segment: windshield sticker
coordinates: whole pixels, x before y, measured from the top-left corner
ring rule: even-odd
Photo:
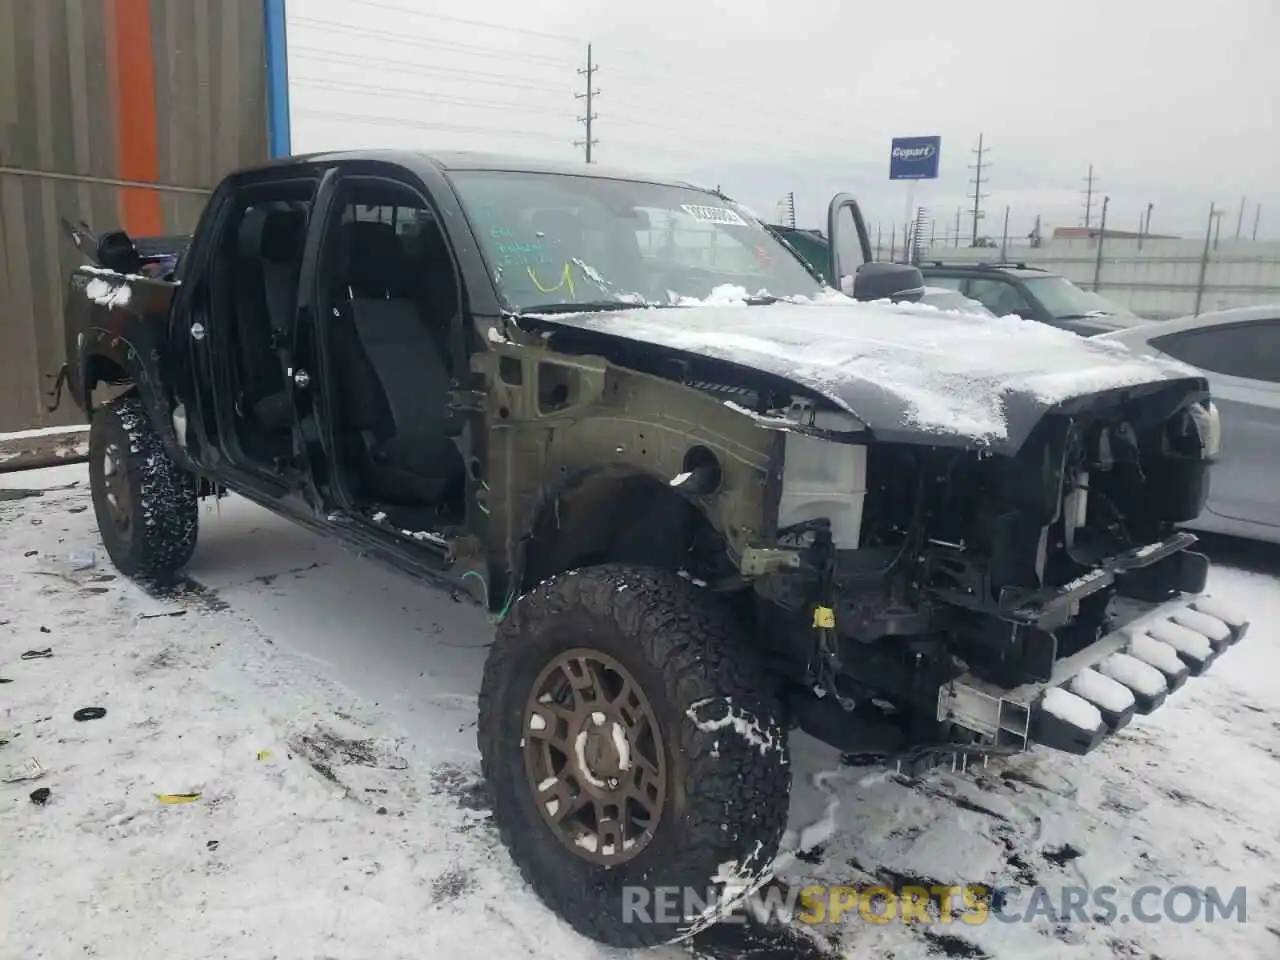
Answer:
[[[747,222],[736,212],[728,208],[687,204],[682,204],[680,208],[699,222],[714,224],[740,226],[748,226]]]

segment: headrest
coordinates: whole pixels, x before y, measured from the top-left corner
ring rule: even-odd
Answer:
[[[265,211],[259,208],[252,208],[245,214],[237,234],[237,256],[252,259],[259,258],[266,261],[279,264],[293,264],[299,261],[304,243],[307,217],[305,212],[290,210]]]
[[[261,209],[251,207],[245,214],[237,232],[237,239],[236,256],[244,258],[257,258],[260,252],[262,233],[267,214]]]
[[[355,295],[384,296],[396,294],[390,287],[405,280],[405,267],[403,250],[392,225],[373,221],[355,221],[344,225],[347,255],[347,280]]]
[[[306,232],[306,215],[304,211],[282,210],[268,213],[262,227],[259,254],[266,261],[279,264],[295,264],[300,260]]]

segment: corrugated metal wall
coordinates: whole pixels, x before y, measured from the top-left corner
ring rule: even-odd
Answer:
[[[58,218],[83,219],[98,231],[122,226],[136,235],[189,232],[193,227],[209,190],[230,169],[264,160],[268,155],[267,74],[265,61],[263,0],[0,0],[0,432],[77,422],[78,412],[67,401],[55,415],[46,413],[46,391],[63,359],[62,294],[68,272],[83,261],[59,229]]]

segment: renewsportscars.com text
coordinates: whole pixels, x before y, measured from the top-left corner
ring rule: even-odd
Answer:
[[[722,922],[771,921],[825,924],[846,922],[948,924],[980,925],[989,922],[1038,924],[1087,923],[1155,923],[1246,922],[1248,893],[1243,886],[1230,889],[1148,885],[1123,891],[1113,886],[1076,886],[1021,888],[999,888],[977,885],[906,886],[896,890],[883,886],[810,886],[788,889],[772,885],[750,895],[723,918]],[[642,923],[679,923],[706,913],[719,899],[717,889],[626,887],[623,891],[623,921]]]

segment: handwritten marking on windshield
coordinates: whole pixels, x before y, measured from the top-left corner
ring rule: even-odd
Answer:
[[[559,283],[552,287],[544,287],[535,274],[532,264],[526,267],[529,278],[540,292],[545,294],[554,293],[567,287],[570,297],[575,300],[577,299],[572,273],[571,265],[565,262]]]

